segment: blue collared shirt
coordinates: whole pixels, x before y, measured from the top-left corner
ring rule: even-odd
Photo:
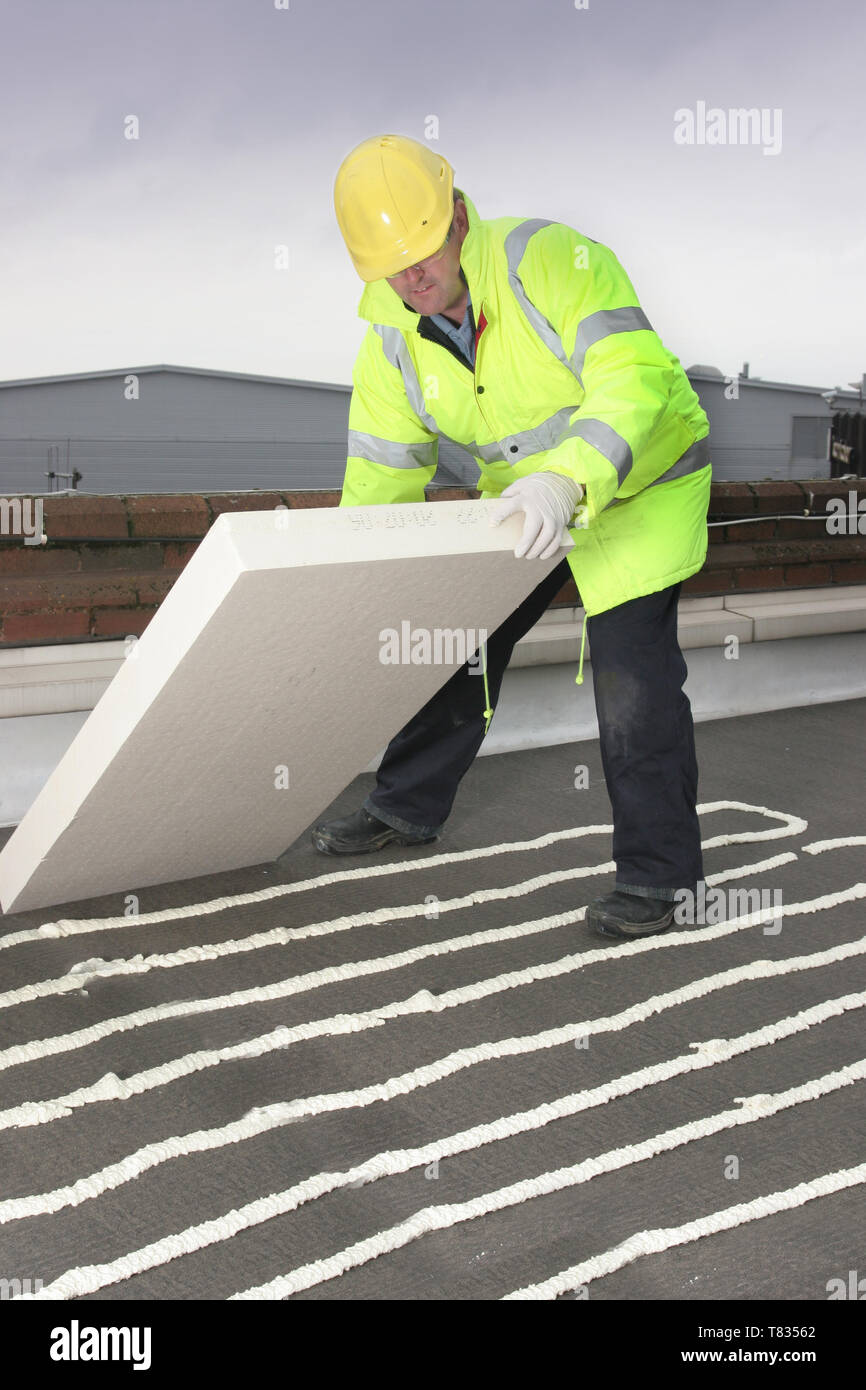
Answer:
[[[461,326],[457,326],[452,319],[442,314],[431,315],[430,319],[440,327],[455,343],[473,368],[475,363],[475,338],[472,321],[471,310],[471,296],[468,296],[466,311]]]

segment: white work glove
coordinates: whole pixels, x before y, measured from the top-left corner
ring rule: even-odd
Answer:
[[[517,558],[551,558],[560,547],[563,529],[571,520],[584,491],[581,484],[557,473],[545,472],[528,475],[520,478],[503,490],[496,507],[491,511],[490,524],[496,527],[508,516],[517,511],[524,511],[524,526],[522,535],[514,553]]]

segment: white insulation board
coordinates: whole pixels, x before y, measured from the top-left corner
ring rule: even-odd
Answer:
[[[571,548],[570,538],[550,560],[517,559],[512,553],[522,530],[522,512],[493,528],[488,523],[492,502],[478,500],[344,508],[301,509],[223,514],[215,522],[0,854],[0,907],[6,913],[92,898],[274,860],[308,827],[460,665],[465,655],[446,664],[389,664],[382,661],[382,630],[482,629],[491,634]],[[484,683],[477,675],[479,713],[484,709]]]

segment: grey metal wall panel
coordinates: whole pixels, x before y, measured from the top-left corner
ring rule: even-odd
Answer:
[[[725,382],[694,379],[692,384],[710,421],[710,449],[714,477],[718,480],[756,481],[802,477],[829,477],[829,460],[809,460],[795,457],[792,450],[792,426],[794,417],[813,416],[829,425],[832,418],[827,404],[817,392],[780,389],[752,383],[747,379],[740,379],[738,398],[725,399]]]
[[[4,437],[96,437],[108,439],[169,438],[304,440],[336,439],[345,432],[351,388],[320,388],[183,372],[142,372],[138,378],[139,399],[127,400],[124,395],[125,375],[5,387],[0,392],[0,433]]]
[[[259,441],[111,441],[72,440],[69,463],[83,474],[77,491],[86,494],[212,492],[259,488],[271,490],[334,489],[342,487],[346,462],[346,446],[289,440],[278,444]],[[51,441],[27,441],[22,445],[0,440],[0,493],[53,491],[46,476],[46,454]],[[464,461],[464,456],[443,448],[434,484],[476,486],[478,467]]]
[[[139,400],[125,400],[126,374],[14,385],[0,388],[0,492],[49,490],[46,472],[56,454],[58,468],[81,470],[80,491],[90,493],[217,491],[245,488],[279,489],[340,488],[345,473],[350,388],[171,370],[139,372]],[[766,387],[741,379],[738,400],[725,400],[723,379],[692,381],[708,416],[714,476],[719,480],[830,476],[829,462],[799,457],[792,447],[793,419],[812,415],[830,424],[830,410],[817,391]],[[478,467],[464,452],[441,440],[436,484],[478,485]]]
[[[350,387],[332,388],[159,370],[138,375],[139,400],[124,400],[125,375],[13,386],[0,389],[0,492],[47,491],[69,483],[49,483],[47,469],[82,472],[78,490],[84,493],[197,492],[256,488],[282,490],[342,487],[346,463]],[[463,451],[440,441],[440,464],[434,483],[476,485],[478,468]]]

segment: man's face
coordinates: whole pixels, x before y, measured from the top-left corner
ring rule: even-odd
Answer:
[[[450,237],[440,257],[434,255],[393,277],[387,277],[387,282],[414,311],[424,315],[441,314],[465,301],[466,287],[459,274],[461,246],[468,230],[468,217],[464,203],[459,199],[455,204],[453,225]]]

